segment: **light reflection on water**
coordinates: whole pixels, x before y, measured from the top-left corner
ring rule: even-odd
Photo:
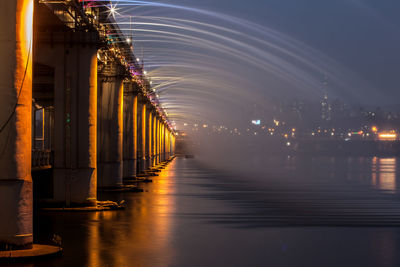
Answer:
[[[134,263],[135,266],[146,266],[146,262],[152,261],[152,266],[167,266],[174,255],[170,245],[171,237],[171,228],[173,217],[169,215],[174,212],[175,205],[173,197],[175,186],[172,179],[169,178],[174,175],[174,170],[162,172],[148,189],[149,192],[135,196],[129,205],[126,212],[103,212],[90,214],[90,223],[88,225],[88,248],[89,254],[87,266],[91,267],[102,266],[130,266]],[[123,221],[122,225],[114,228],[114,224]]]
[[[384,190],[388,193],[396,193],[396,180],[397,166],[397,162],[396,158],[381,158],[373,157],[372,160],[371,171],[372,169],[372,185],[377,189]]]

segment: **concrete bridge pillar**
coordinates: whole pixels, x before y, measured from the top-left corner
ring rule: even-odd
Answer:
[[[55,68],[54,101],[54,195],[54,201],[67,206],[74,205],[97,205],[97,156],[96,143],[97,115],[97,34],[88,32],[40,32],[38,36],[38,44],[35,50],[35,61]],[[64,42],[68,39],[69,43]]]
[[[138,98],[137,94],[134,89],[134,83],[129,83],[125,85],[124,100],[124,120],[123,151],[124,155],[123,168],[123,178],[131,178],[136,176],[137,172],[137,126]]]
[[[157,153],[157,113],[155,112],[153,112],[152,129],[152,158],[151,160],[152,164],[150,165],[154,166],[158,163],[156,163]]]
[[[153,118],[151,108],[149,105],[147,105],[146,110],[147,110],[146,117],[146,148],[145,146],[146,152],[146,166],[145,168],[147,169],[151,167],[152,151],[152,122]]]
[[[98,187],[115,187],[122,186],[123,182],[123,102],[124,89],[123,76],[119,73],[123,72],[123,68],[115,63],[110,63],[99,73],[98,94],[98,175]]]
[[[171,149],[172,147],[171,152],[171,156],[174,156],[175,154],[175,146],[176,138],[174,134],[171,135],[172,138]]]
[[[33,242],[32,229],[32,189],[31,166],[31,115],[32,93],[32,30],[33,0],[9,0],[1,2],[0,7],[0,55],[2,62],[0,70],[0,171],[0,250],[7,248],[30,248]]]
[[[169,159],[170,157],[170,147],[171,149],[170,143],[171,145],[170,140],[170,132],[168,128],[167,127],[166,136],[166,159]]]
[[[139,97],[138,106],[138,141],[137,139],[138,145],[137,157],[138,161],[138,173],[144,173],[146,165],[146,104],[143,98],[145,97],[141,96]]]
[[[95,47],[76,45],[62,51],[65,56],[64,61],[60,60],[56,66],[55,83],[56,81],[55,96],[55,128],[54,183],[54,198],[56,201],[65,202],[67,206],[71,205],[95,205],[97,202],[97,159],[96,142],[97,114],[97,60],[96,56],[97,50]],[[58,57],[58,52],[52,55]]]
[[[165,125],[163,121],[161,129],[161,160],[162,162],[166,160],[165,153],[166,149],[165,151]]]
[[[160,119],[158,116],[156,119],[156,140],[155,147],[156,151],[155,153],[156,155],[155,160],[155,164],[159,164],[160,162]]]

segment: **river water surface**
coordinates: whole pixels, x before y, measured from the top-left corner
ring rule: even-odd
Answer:
[[[38,242],[47,242],[55,232],[62,237],[64,254],[61,258],[45,260],[23,266],[250,266],[400,266],[400,211],[398,158],[294,157],[271,157],[262,159],[255,159],[254,164],[262,164],[265,170],[252,173],[222,172],[206,166],[195,159],[177,158],[151,183],[141,185],[145,192],[141,193],[100,194],[99,199],[126,200],[128,204],[126,210],[89,213],[39,213],[35,219],[35,237]]]

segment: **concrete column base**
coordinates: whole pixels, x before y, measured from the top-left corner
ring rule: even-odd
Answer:
[[[83,206],[93,206],[97,205],[97,170],[92,168],[86,169],[54,169],[54,201],[59,202],[68,206],[72,205]]]
[[[6,245],[10,249],[24,249],[32,247],[33,240],[32,229],[32,182],[23,180],[11,180],[0,180],[0,250],[6,249]]]

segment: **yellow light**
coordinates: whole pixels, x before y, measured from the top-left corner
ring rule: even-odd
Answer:
[[[374,126],[370,129],[372,129],[372,132],[376,133],[378,130],[379,129],[375,126]]]
[[[395,133],[387,132],[383,132],[378,135],[379,140],[384,141],[393,141],[397,140],[397,134]]]
[[[297,130],[294,128],[293,127],[292,132],[295,132]]]

